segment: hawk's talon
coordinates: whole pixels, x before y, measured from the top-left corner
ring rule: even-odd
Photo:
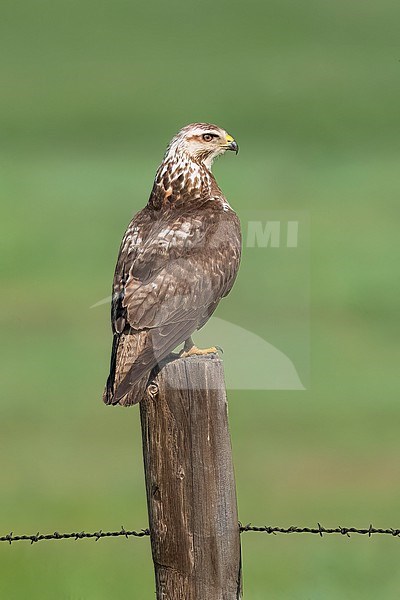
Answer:
[[[198,348],[194,345],[188,350],[182,350],[180,354],[180,358],[184,358],[192,356],[200,356],[210,354],[218,354],[218,349],[221,350],[218,346],[216,347],[214,346],[209,348],[203,349]]]

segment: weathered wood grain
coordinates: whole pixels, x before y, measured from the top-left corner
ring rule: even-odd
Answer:
[[[140,405],[143,441],[143,452],[153,559],[155,568],[157,600],[236,600],[241,597],[241,560],[235,484],[228,425],[226,396],[222,363],[216,355],[173,360],[163,367]]]

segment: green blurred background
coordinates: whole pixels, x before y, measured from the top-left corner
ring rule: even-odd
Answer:
[[[310,273],[311,375],[307,392],[231,392],[230,417],[241,521],[257,524],[341,525],[399,527],[400,480],[399,476],[398,331],[399,107],[400,91],[399,4],[393,0],[332,2],[275,0],[186,3],[73,0],[2,0],[0,11],[0,131],[2,284],[1,305],[1,532],[25,533],[146,527],[147,523],[138,410],[108,409],[99,401],[109,362],[110,333],[108,305],[90,311],[91,304],[108,295],[120,239],[132,214],[146,202],[153,176],[168,140],[184,123],[206,119],[226,127],[239,141],[242,153],[219,161],[215,169],[219,183],[239,214],[246,210],[308,211],[311,225]],[[399,597],[399,539],[248,535],[242,536],[246,600],[394,599]],[[6,599],[144,599],[155,597],[148,539],[112,539],[99,541],[1,544],[0,597]],[[246,325],[256,332],[261,307],[269,316],[277,307],[257,282],[257,273],[266,268],[260,253],[246,254],[235,292],[218,308],[218,316],[234,321],[238,313],[255,315]],[[273,273],[285,284],[292,273]]]

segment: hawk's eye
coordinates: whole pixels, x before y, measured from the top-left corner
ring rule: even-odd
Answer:
[[[209,142],[215,137],[214,135],[207,133],[206,133],[202,136],[204,141]]]

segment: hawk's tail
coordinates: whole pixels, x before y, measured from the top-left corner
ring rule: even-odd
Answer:
[[[115,333],[111,358],[110,373],[103,396],[105,404],[118,404],[127,406],[138,403],[143,397],[152,369],[158,364],[175,348],[189,337],[198,326],[195,318],[188,319],[180,323],[172,322],[156,330],[139,330],[129,329],[121,334]]]
[[[120,334],[115,332],[114,336],[111,357],[110,372],[103,395],[104,404],[111,405],[119,404],[123,406],[127,406],[138,403],[143,397],[145,392],[151,370],[153,367],[154,357],[151,352],[152,359],[142,365],[142,369],[137,373],[137,377],[130,381],[129,388],[122,397],[119,387],[122,382],[136,360],[147,348],[148,340],[148,333],[145,331],[135,331],[131,330]]]

